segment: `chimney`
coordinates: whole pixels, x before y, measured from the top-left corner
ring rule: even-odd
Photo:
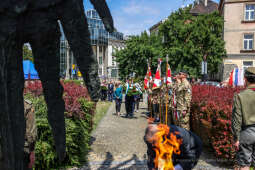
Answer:
[[[207,7],[208,1],[209,0],[204,0],[204,4],[206,8]]]

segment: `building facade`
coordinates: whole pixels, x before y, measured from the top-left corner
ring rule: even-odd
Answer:
[[[119,50],[121,50],[125,48],[125,44],[123,40],[117,40],[109,39],[108,43],[107,54],[107,77],[111,79],[115,79],[115,80],[119,79],[119,70],[118,63],[116,61],[116,57],[113,55]]]
[[[225,41],[225,46],[227,53],[227,57],[224,61],[223,80],[226,80],[233,68],[237,67],[240,69],[245,69],[252,66],[255,66],[255,48],[254,44],[255,24],[255,0],[220,0],[219,10],[225,21],[224,26],[223,37]]]
[[[114,41],[123,41],[123,33],[118,32],[116,31],[112,33],[108,33],[105,28],[103,23],[98,14],[95,10],[90,10],[86,12],[87,22],[88,20],[88,26],[90,33],[91,44],[93,51],[93,52],[97,59],[99,68],[98,69],[98,73],[100,78],[110,78],[108,71],[107,73],[108,64],[108,60],[112,59],[108,59],[108,45],[111,40]],[[72,69],[73,65],[77,68],[76,62],[73,57],[73,55],[71,51],[67,41],[63,33],[63,31],[60,32],[62,32],[61,41],[60,57],[61,63],[60,68],[61,66],[61,73],[62,73],[70,74],[70,77],[72,77],[72,73],[76,73],[71,71],[73,70]],[[69,64],[67,64],[68,62],[69,60]],[[68,76],[65,77],[68,78]]]

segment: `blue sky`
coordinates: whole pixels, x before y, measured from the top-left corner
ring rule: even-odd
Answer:
[[[193,2],[193,0],[106,0],[109,7],[111,11],[114,21],[114,25],[117,30],[127,35],[135,35],[139,34],[145,30],[147,30],[153,25],[170,15],[170,13],[183,6],[189,4]],[[85,11],[89,9],[93,9],[93,7],[88,0],[84,0]],[[215,2],[219,2],[219,0],[214,0]]]

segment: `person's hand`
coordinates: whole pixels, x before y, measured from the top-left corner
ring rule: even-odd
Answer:
[[[234,145],[237,151],[238,149],[239,151],[239,141],[236,141],[234,144]]]
[[[182,113],[184,117],[187,113],[187,112],[185,109]]]
[[[30,158],[29,167],[28,168],[32,169],[35,163],[35,153],[33,150],[30,154]]]

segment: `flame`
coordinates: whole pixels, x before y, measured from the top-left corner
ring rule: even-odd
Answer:
[[[182,139],[177,139],[176,135],[177,133],[174,134],[172,133],[169,134],[169,130],[170,130],[168,126],[163,124],[159,124],[157,127],[158,132],[155,133],[153,137],[153,142],[154,140],[153,147],[154,145],[154,150],[156,153],[156,158],[154,159],[155,167],[161,170],[174,170],[174,166],[172,160],[172,154],[180,154],[180,152],[179,148],[182,142]],[[169,136],[170,134],[170,138],[169,140]]]

